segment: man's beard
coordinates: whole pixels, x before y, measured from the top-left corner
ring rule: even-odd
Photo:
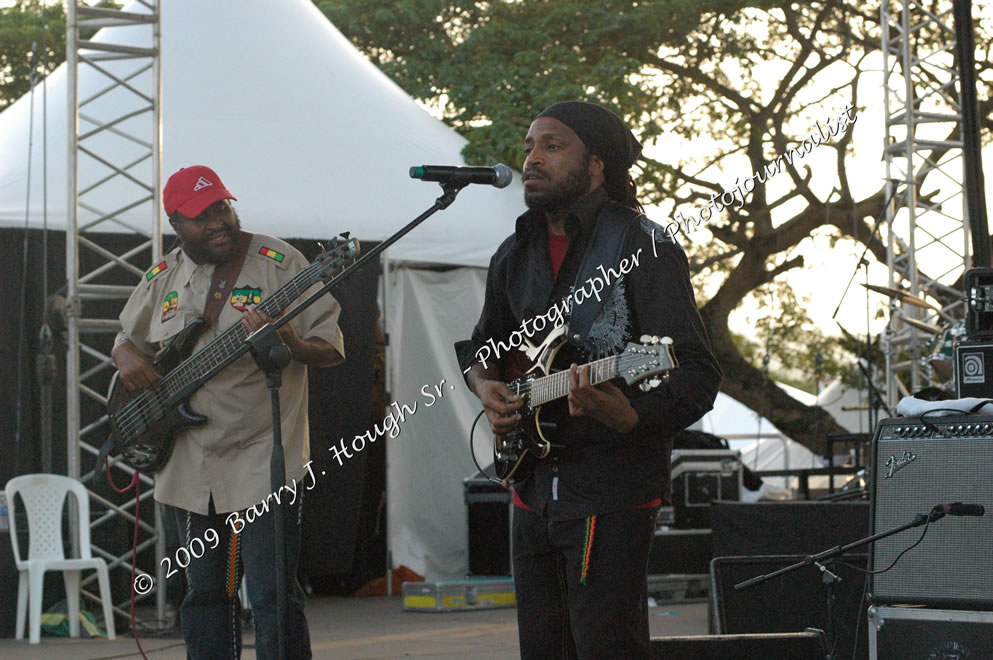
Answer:
[[[201,240],[195,242],[189,241],[183,241],[183,249],[196,263],[205,264],[220,264],[231,260],[238,254],[240,238],[240,220],[232,208],[235,221],[230,227],[226,225],[222,231],[228,233],[230,240],[228,246],[224,248],[213,248],[209,243],[210,238],[217,234],[204,235]]]
[[[591,180],[589,166],[591,159],[588,153],[582,164],[569,172],[564,181],[554,187],[547,187],[541,191],[531,192],[525,191],[524,196],[525,204],[531,209],[542,211],[547,213],[566,208],[585,195],[590,190]],[[543,175],[543,171],[539,168],[536,173]]]

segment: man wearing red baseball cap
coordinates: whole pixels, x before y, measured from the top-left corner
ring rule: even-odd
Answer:
[[[176,433],[172,453],[155,478],[155,500],[175,508],[183,546],[192,553],[198,539],[206,544],[203,556],[192,556],[186,569],[187,591],[181,607],[181,622],[189,658],[240,657],[241,644],[239,587],[244,570],[255,623],[257,658],[278,658],[276,599],[275,541],[270,507],[284,506],[288,600],[286,647],[288,658],[311,658],[309,635],[304,610],[304,594],[296,578],[300,541],[302,482],[309,472],[309,453],[307,365],[330,366],[344,359],[343,337],[337,323],[341,308],[331,295],[323,296],[278,331],[293,359],[283,372],[280,391],[286,490],[271,494],[269,467],[272,445],[271,411],[265,377],[250,355],[244,355],[208,381],[190,397],[190,408],[209,418],[203,426],[189,426]],[[199,165],[181,169],[170,177],[163,192],[163,205],[181,245],[157,260],[134,291],[120,316],[122,328],[112,353],[122,383],[130,390],[156,388],[162,376],[153,368],[151,358],[192,321],[201,317],[210,323],[196,341],[193,354],[235,324],[242,323],[250,334],[273,319],[258,305],[310,264],[298,250],[276,237],[243,231],[230,201],[236,199],[212,169]]]

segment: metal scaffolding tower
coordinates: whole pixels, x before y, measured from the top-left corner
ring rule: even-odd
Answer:
[[[955,58],[955,34],[951,2],[939,13],[917,0],[885,0],[881,5],[885,123],[884,159],[886,170],[889,288],[905,291],[904,299],[891,298],[891,317],[886,333],[886,393],[891,410],[901,397],[942,379],[930,357],[966,314],[958,281],[971,264],[970,235],[963,185],[963,144],[961,136],[960,77]]]
[[[67,8],[67,225],[66,250],[68,343],[67,352],[67,473],[87,484],[99,467],[95,459],[107,435],[105,383],[115,367],[109,355],[113,337],[121,329],[116,316],[134,286],[105,284],[108,273],[124,271],[139,281],[146,266],[132,263],[150,249],[153,256],[161,254],[160,176],[161,164],[161,119],[160,13],[158,0],[140,0],[127,10],[85,5],[76,0],[69,0]],[[117,556],[100,547],[96,540],[109,535],[95,531],[112,520],[122,518],[135,525],[135,498],[120,506],[90,490],[90,498],[105,512],[91,522],[94,553],[104,557],[112,570],[127,571],[130,583],[131,549]],[[138,551],[154,546],[158,560],[165,552],[159,509],[155,507],[155,526],[139,521]],[[123,232],[141,236],[137,245],[118,255],[100,243],[97,232]],[[141,502],[146,512],[152,507],[152,478],[141,475]],[[160,620],[165,606],[164,579],[158,566],[155,593]],[[113,471],[130,479],[134,472],[122,463],[115,463]],[[114,606],[117,614],[128,617],[128,599]],[[86,588],[84,579],[83,597],[98,600]],[[135,595],[137,599],[150,597],[153,592]],[[93,39],[83,37],[101,29]]]

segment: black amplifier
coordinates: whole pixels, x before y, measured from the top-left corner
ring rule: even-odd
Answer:
[[[869,642],[870,660],[903,659],[917,658],[940,660],[973,660],[993,658],[993,612],[886,607],[869,607]]]
[[[872,464],[870,528],[874,535],[912,521],[916,514],[928,514],[935,505],[959,502],[984,506],[986,513],[983,517],[947,515],[930,523],[922,542],[897,560],[898,556],[920,539],[924,526],[915,527],[876,541],[870,551],[872,570],[879,571],[896,562],[892,569],[872,577],[872,596],[875,603],[912,604],[956,608],[993,609],[993,562],[990,557],[993,546],[993,415],[929,416],[926,422],[918,418],[897,418],[882,420],[877,427],[872,448]]]

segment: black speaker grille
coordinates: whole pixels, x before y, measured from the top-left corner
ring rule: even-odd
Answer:
[[[875,601],[881,603],[908,603],[954,607],[993,607],[993,436],[993,418],[986,416],[931,417],[932,424],[925,425],[916,418],[885,420],[879,426],[873,448],[872,533],[876,534],[912,521],[917,513],[928,514],[935,505],[957,502],[982,504],[988,513],[982,517],[944,517],[931,523],[922,542],[903,556],[891,570],[873,577],[872,591]],[[872,569],[879,571],[890,565],[900,553],[917,541],[924,530],[923,526],[907,530],[876,542],[872,554]]]

